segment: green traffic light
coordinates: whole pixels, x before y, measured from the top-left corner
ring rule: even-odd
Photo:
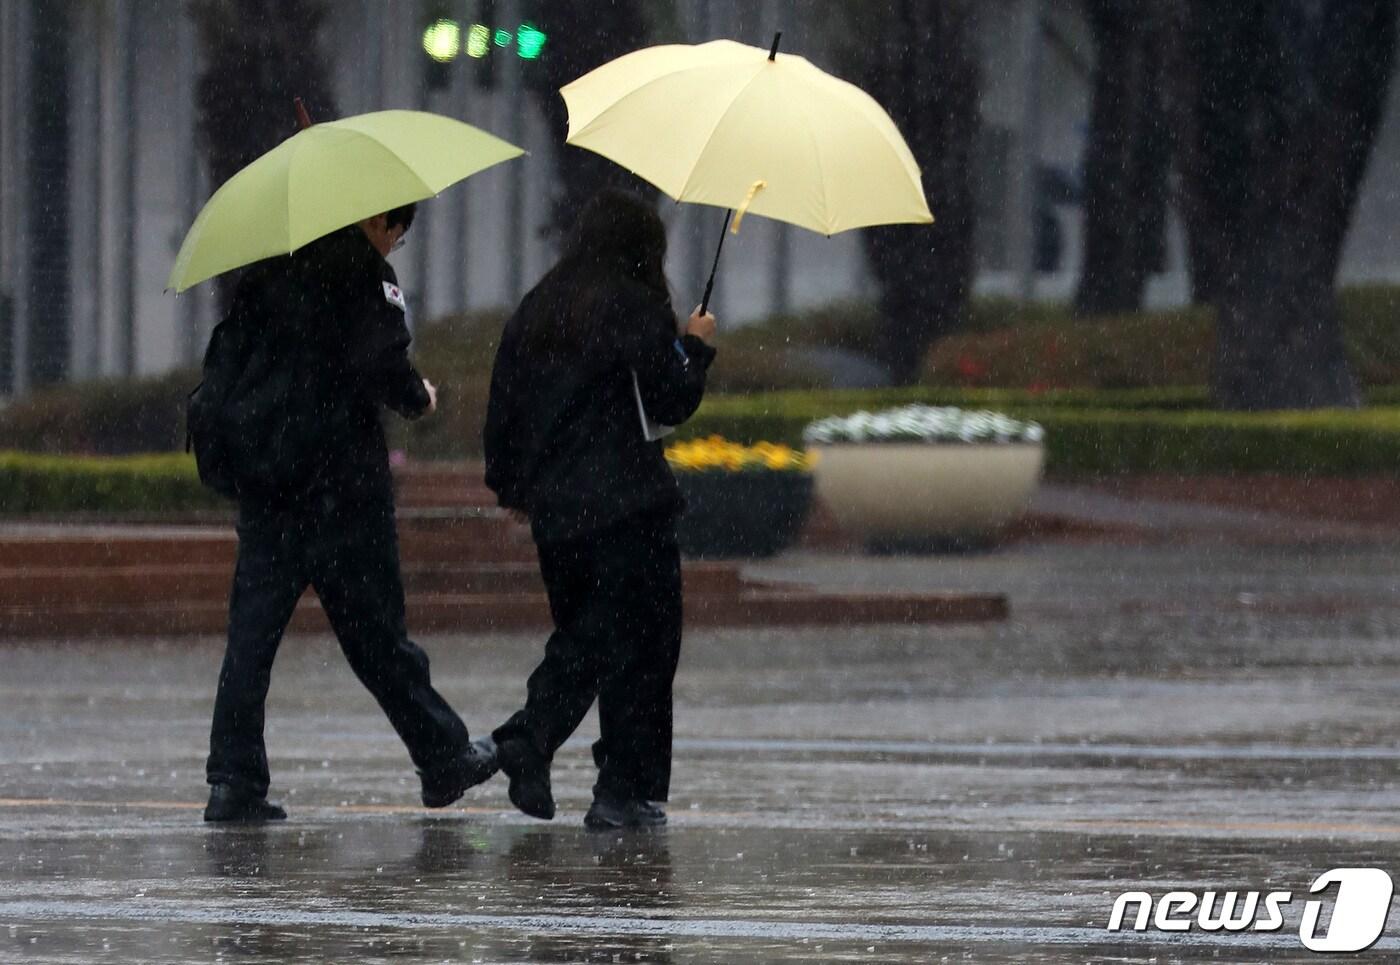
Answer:
[[[517,51],[520,58],[528,60],[537,59],[547,39],[547,35],[531,23],[526,22],[521,24],[517,32]]]
[[[509,46],[513,38],[512,32],[504,29],[497,29],[494,34],[494,43],[500,47],[505,47]]]

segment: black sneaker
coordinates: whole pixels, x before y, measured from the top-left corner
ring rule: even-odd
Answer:
[[[637,799],[625,800],[604,796],[596,796],[584,819],[585,827],[590,830],[609,830],[625,828],[651,828],[663,826],[668,822],[664,809],[648,801]]]
[[[227,783],[217,783],[212,785],[209,799],[203,817],[205,822],[257,822],[285,820],[287,816],[283,808],[266,800],[266,798],[242,791]]]
[[[549,762],[524,739],[515,738],[503,741],[498,745],[497,753],[501,768],[510,780],[508,794],[512,803],[526,815],[545,820],[551,820],[555,815],[556,809],[551,787]]]
[[[444,808],[460,799],[466,790],[487,780],[499,769],[494,745],[488,738],[471,742],[459,756],[446,764],[429,772],[419,771],[422,788],[421,798],[424,806],[430,808]]]

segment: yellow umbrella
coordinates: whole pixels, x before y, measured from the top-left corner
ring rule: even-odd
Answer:
[[[747,211],[826,234],[880,224],[932,222],[916,161],[891,118],[868,93],[817,68],[803,57],[777,53],[779,34],[769,51],[725,39],[697,45],[666,45],[637,50],[596,69],[561,89],[570,116],[567,143],[594,151],[626,167],[676,200],[713,205],[737,211],[734,232]]]
[[[451,185],[489,167],[525,153],[520,148],[460,121],[425,112],[392,110],[354,116],[304,128],[230,178],[204,206],[184,240],[166,286],[177,293],[218,274],[269,257],[286,254],[343,227],[398,206],[432,197]]]

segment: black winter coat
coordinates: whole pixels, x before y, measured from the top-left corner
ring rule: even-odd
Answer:
[[[425,386],[407,354],[411,339],[395,272],[354,224],[288,255],[256,264],[245,275],[237,288],[230,316],[253,338],[293,338],[311,346],[317,369],[307,381],[314,420],[307,434],[315,449],[315,473],[307,490],[271,498],[240,499],[244,512],[280,509],[329,496],[342,503],[393,502],[392,483],[380,407],[387,406],[410,420],[424,414],[430,402]]]
[[[645,441],[631,377],[635,370],[647,414],[656,422],[676,426],[690,417],[700,403],[715,351],[696,336],[677,337],[676,318],[668,301],[638,283],[618,282],[602,295],[582,349],[566,358],[534,357],[521,347],[523,320],[537,291],[529,294],[505,327],[493,370],[484,439],[487,485],[497,494],[500,506],[528,513],[536,541],[550,542],[583,537],[641,511],[684,508],[678,487],[665,459],[663,441]]]

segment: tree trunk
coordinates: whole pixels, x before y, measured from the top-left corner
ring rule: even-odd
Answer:
[[[1272,5],[1219,4],[1213,0],[1176,0],[1173,113],[1178,131],[1183,207],[1197,237],[1192,249],[1212,262],[1211,300],[1219,312],[1211,391],[1219,406],[1237,409],[1307,408],[1358,405],[1358,389],[1345,355],[1334,288],[1344,241],[1384,108],[1394,61],[1396,0],[1284,0]]]
[[[975,206],[972,177],[979,120],[977,42],[972,0],[899,0],[856,33],[864,42],[847,50],[855,81],[888,111],[918,161],[934,224],[875,227],[864,232],[867,253],[880,289],[879,308],[883,324],[872,349],[898,385],[917,382],[928,350],[935,339],[958,329],[965,321],[973,277]]]
[[[1147,0],[1086,0],[1084,7],[1097,47],[1090,120],[1084,163],[1085,259],[1075,302],[1076,313],[1083,316],[1131,312],[1141,309],[1147,278],[1163,264],[1170,138],[1162,111],[1161,7]]]
[[[193,0],[192,8],[197,24],[206,67],[198,82],[196,97],[199,111],[198,133],[214,189],[297,130],[292,100],[300,95],[314,120],[331,120],[337,115],[320,43],[321,28],[329,11],[325,0]],[[226,310],[239,273],[233,272],[218,277],[221,310]]]
[[[555,148],[555,195],[552,207],[550,230],[558,235],[570,231],[582,207],[597,191],[609,187],[624,188],[649,198],[655,197],[655,189],[617,164],[593,152],[564,144],[568,129],[567,109],[558,89],[607,62],[646,45],[648,29],[638,0],[612,0],[606,3],[580,3],[575,0],[542,0],[539,7],[540,25],[550,38],[541,57],[543,84],[532,90],[548,123]]]

